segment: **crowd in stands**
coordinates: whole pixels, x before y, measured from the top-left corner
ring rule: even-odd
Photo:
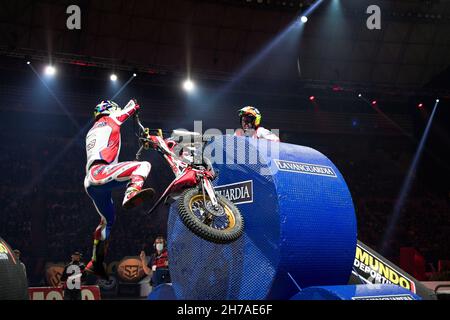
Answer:
[[[33,275],[32,258],[35,254],[44,255],[45,261],[66,261],[74,250],[82,252],[85,260],[89,260],[92,246],[92,234],[99,222],[100,218],[84,189],[85,161],[84,136],[78,139],[49,136],[42,132],[26,139],[12,135],[3,134],[0,152],[0,169],[4,172],[0,189],[0,198],[2,206],[0,217],[0,235],[14,248],[20,249],[29,274]],[[320,151],[329,157],[344,176],[353,198],[358,222],[358,238],[376,250],[380,248],[386,228],[412,157],[413,149],[403,141],[393,142],[384,137],[386,143],[372,143],[350,136],[337,138],[323,137],[300,137],[296,139],[287,134],[288,142],[310,146]],[[423,193],[417,178],[398,219],[393,238],[388,239],[389,256],[396,256],[401,246],[414,246],[430,261],[435,262],[439,259],[450,259],[450,248],[448,238],[450,231],[448,220],[450,209],[450,198],[431,191]],[[123,189],[113,193],[117,213],[117,217],[111,236],[108,259],[115,262],[125,256],[138,255],[141,250],[150,246],[157,235],[165,234],[167,215],[164,208],[149,216],[142,210],[125,211],[121,209]],[[169,170],[159,168],[161,163],[154,163],[148,183],[160,193],[171,179]],[[121,160],[132,160],[135,150],[132,144],[124,143]]]
[[[3,173],[2,182],[0,186],[0,202],[2,206],[0,217],[0,236],[6,238],[5,234],[10,236],[13,247],[20,248],[23,254],[30,253],[31,225],[32,210],[33,204],[38,197],[34,189],[26,196],[23,195],[24,190],[23,186],[27,184],[31,175],[32,166],[30,158],[31,154],[25,143],[17,143],[9,139],[9,137],[4,137],[4,143],[0,145],[0,168]]]
[[[410,168],[415,150],[409,140],[394,138],[384,140],[379,138],[367,139],[367,143],[363,143],[354,138],[347,139],[343,138],[335,145],[328,144],[326,148],[330,157],[342,173],[348,185],[353,198],[356,211],[358,226],[358,239],[378,251],[386,249],[383,254],[394,260],[398,257],[400,247],[415,247],[428,261],[436,263],[438,259],[450,259],[450,243],[445,239],[450,230],[449,218],[450,210],[450,194],[444,190],[433,189],[433,185],[426,185],[419,175],[415,174],[409,188],[404,182]],[[395,219],[393,217],[395,207],[399,202],[402,188],[407,188],[406,197]],[[392,222],[395,226],[391,235],[384,234]]]

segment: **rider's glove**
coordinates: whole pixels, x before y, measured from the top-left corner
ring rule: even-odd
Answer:
[[[137,102],[137,100],[133,98],[133,99],[130,100],[124,108],[125,109],[133,108],[137,110],[139,110],[140,106]]]

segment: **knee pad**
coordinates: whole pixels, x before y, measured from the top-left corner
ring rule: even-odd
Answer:
[[[140,165],[139,166],[133,173],[133,175],[136,175],[141,176],[145,178],[147,178],[148,175],[151,169],[151,165],[150,163],[146,161],[139,162]]]

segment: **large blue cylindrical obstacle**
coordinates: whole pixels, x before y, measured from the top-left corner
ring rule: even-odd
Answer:
[[[352,198],[343,177],[329,159],[315,149],[284,143],[276,143],[240,137],[222,136],[216,138],[205,148],[205,156],[210,157],[219,175],[215,182],[216,189],[235,203],[241,211],[245,220],[245,234],[232,244],[218,245],[201,239],[188,230],[178,217],[176,202],[171,206],[168,224],[168,244],[171,274],[174,291],[178,299],[289,299],[302,287],[347,284],[350,276],[356,248],[356,221]]]

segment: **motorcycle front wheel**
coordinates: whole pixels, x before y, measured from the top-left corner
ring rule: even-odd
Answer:
[[[218,206],[214,207],[208,196],[203,194],[201,188],[191,188],[184,191],[178,201],[178,212],[182,221],[189,230],[201,238],[214,243],[223,244],[231,243],[242,236],[244,228],[244,220],[238,208],[233,203],[223,196],[216,194],[216,198],[218,202]]]

